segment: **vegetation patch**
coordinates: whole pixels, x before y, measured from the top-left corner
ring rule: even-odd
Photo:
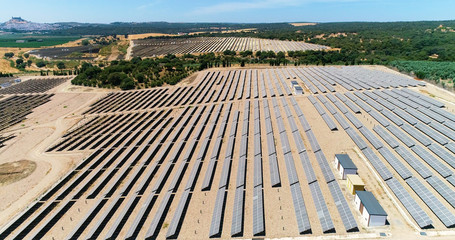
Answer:
[[[35,170],[37,166],[35,162],[27,160],[19,160],[21,161],[12,162],[8,163],[0,164],[0,186],[4,186],[18,181],[27,177],[32,174]]]

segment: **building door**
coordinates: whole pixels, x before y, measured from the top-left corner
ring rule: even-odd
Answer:
[[[360,204],[360,209],[359,209],[361,214],[363,214],[364,206],[362,202]]]

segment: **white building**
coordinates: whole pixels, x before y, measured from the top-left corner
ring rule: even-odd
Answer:
[[[357,174],[357,168],[353,162],[347,154],[336,154],[335,157],[335,164],[338,171],[343,180],[347,178],[345,177],[349,174]]]
[[[299,86],[294,86],[294,95],[302,95],[303,93],[303,88]]]
[[[357,209],[360,211],[362,218],[365,222],[367,226],[382,226],[386,224],[387,214],[372,193],[367,191],[356,191],[355,204]]]

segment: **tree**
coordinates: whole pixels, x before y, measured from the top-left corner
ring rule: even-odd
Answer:
[[[44,61],[38,61],[37,63],[36,61],[36,66],[39,68],[45,67],[46,65]]]
[[[14,55],[14,53],[10,52],[6,53],[3,55],[7,58],[12,58]]]
[[[135,84],[133,80],[132,79],[127,77],[123,79],[120,85],[120,88],[123,90],[128,90],[133,89],[135,88]]]
[[[16,64],[19,65],[23,63],[24,62],[23,59],[19,58],[16,60]]]
[[[27,66],[30,67],[33,62],[31,62],[33,61],[29,59],[28,61],[27,59]]]
[[[63,62],[58,62],[57,64],[57,68],[61,70],[66,68],[65,63]]]
[[[26,58],[29,58],[29,54],[27,53],[26,52],[23,56]]]
[[[84,46],[90,45],[88,44],[90,43],[89,40],[86,39],[84,40],[80,43]]]

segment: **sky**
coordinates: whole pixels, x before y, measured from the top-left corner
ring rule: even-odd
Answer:
[[[149,22],[156,21],[179,22],[222,22],[245,23],[281,22],[334,22],[357,21],[406,21],[429,20],[450,20],[454,19],[455,0],[251,0],[247,1],[235,0],[202,0],[198,1],[192,0],[22,0],[18,1],[6,0],[0,0],[0,23],[9,20],[12,16],[19,17],[35,22],[44,22],[48,23],[61,22],[105,23],[118,22]]]

